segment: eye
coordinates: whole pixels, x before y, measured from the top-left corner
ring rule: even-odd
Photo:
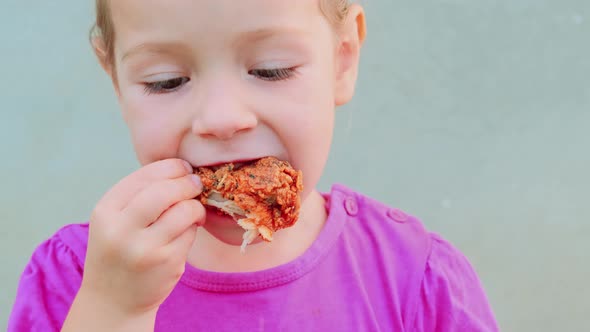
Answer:
[[[295,67],[290,68],[286,68],[268,69],[253,69],[248,72],[248,74],[256,77],[263,80],[268,81],[279,81],[286,80],[293,77],[295,73]]]
[[[185,84],[189,82],[191,78],[185,77],[180,77],[161,81],[152,82],[148,82],[144,83],[145,87],[145,92],[148,94],[153,94],[168,93],[173,92],[177,90]]]

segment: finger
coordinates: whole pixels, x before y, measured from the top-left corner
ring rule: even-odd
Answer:
[[[154,183],[137,194],[122,212],[133,224],[141,228],[145,228],[157,220],[164,212],[177,203],[185,200],[192,199],[199,195],[202,190],[202,185],[197,175],[191,174],[181,178],[164,180]]]
[[[166,246],[163,248],[163,252],[165,252],[168,257],[181,257],[186,262],[187,257],[190,250],[192,246],[195,241],[198,229],[197,225],[193,224],[188,228],[181,234]]]
[[[169,179],[173,179],[185,176],[194,172],[192,166],[186,161],[179,159],[165,159],[145,166],[121,180],[107,192],[98,204],[109,208],[110,209],[122,210],[132,199],[138,193],[154,182]]]
[[[147,228],[148,233],[151,240],[158,245],[165,245],[171,242],[180,236],[189,228],[193,225],[202,225],[204,221],[206,212],[202,204],[196,200],[191,199],[179,202],[163,213],[157,221]]]

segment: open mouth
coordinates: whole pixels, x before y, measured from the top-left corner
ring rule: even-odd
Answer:
[[[209,168],[214,171],[215,171],[226,168],[230,171],[234,171],[253,164],[262,158],[255,158],[257,159],[243,160],[235,161],[216,164],[208,167]]]
[[[247,214],[245,210],[238,206],[234,201],[224,198],[220,192],[213,190],[210,194],[207,202],[208,206],[218,211],[229,215],[236,220],[246,218]]]
[[[272,241],[273,233],[281,229],[291,227],[298,219],[300,204],[299,196],[302,190],[302,171],[295,170],[287,161],[283,161],[273,157],[266,157],[258,159],[243,160],[197,168],[196,172],[201,178],[204,189],[198,199],[206,206],[220,211],[233,218],[236,223],[245,230],[241,251],[245,252],[246,246],[259,237],[268,242]]]

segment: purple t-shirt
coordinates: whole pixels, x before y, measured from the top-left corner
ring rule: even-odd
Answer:
[[[287,264],[263,271],[248,273],[213,273],[188,266],[179,283],[158,311],[155,331],[434,331],[499,331],[482,286],[470,263],[457,249],[437,235],[427,232],[418,219],[337,184],[326,197],[329,216],[324,228],[315,242],[302,256]],[[81,283],[88,236],[88,224],[66,226],[37,248],[21,278],[16,299],[9,322],[8,331],[59,331]]]

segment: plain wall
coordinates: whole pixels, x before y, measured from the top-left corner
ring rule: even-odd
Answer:
[[[416,215],[430,228],[450,240],[468,256],[481,277],[503,331],[590,331],[590,258],[590,206],[588,202],[590,179],[590,2],[586,0],[515,0],[493,1],[440,0],[436,1],[365,0],[369,32],[363,55],[357,94],[352,103],[339,110],[334,146],[320,189],[327,190],[333,182],[342,183]],[[86,220],[98,198],[114,183],[138,166],[108,78],[99,69],[88,43],[88,30],[92,22],[93,1],[68,0],[48,1],[1,0],[0,9],[0,152],[1,208],[0,327],[5,326],[15,296],[18,279],[34,248],[62,225]]]

